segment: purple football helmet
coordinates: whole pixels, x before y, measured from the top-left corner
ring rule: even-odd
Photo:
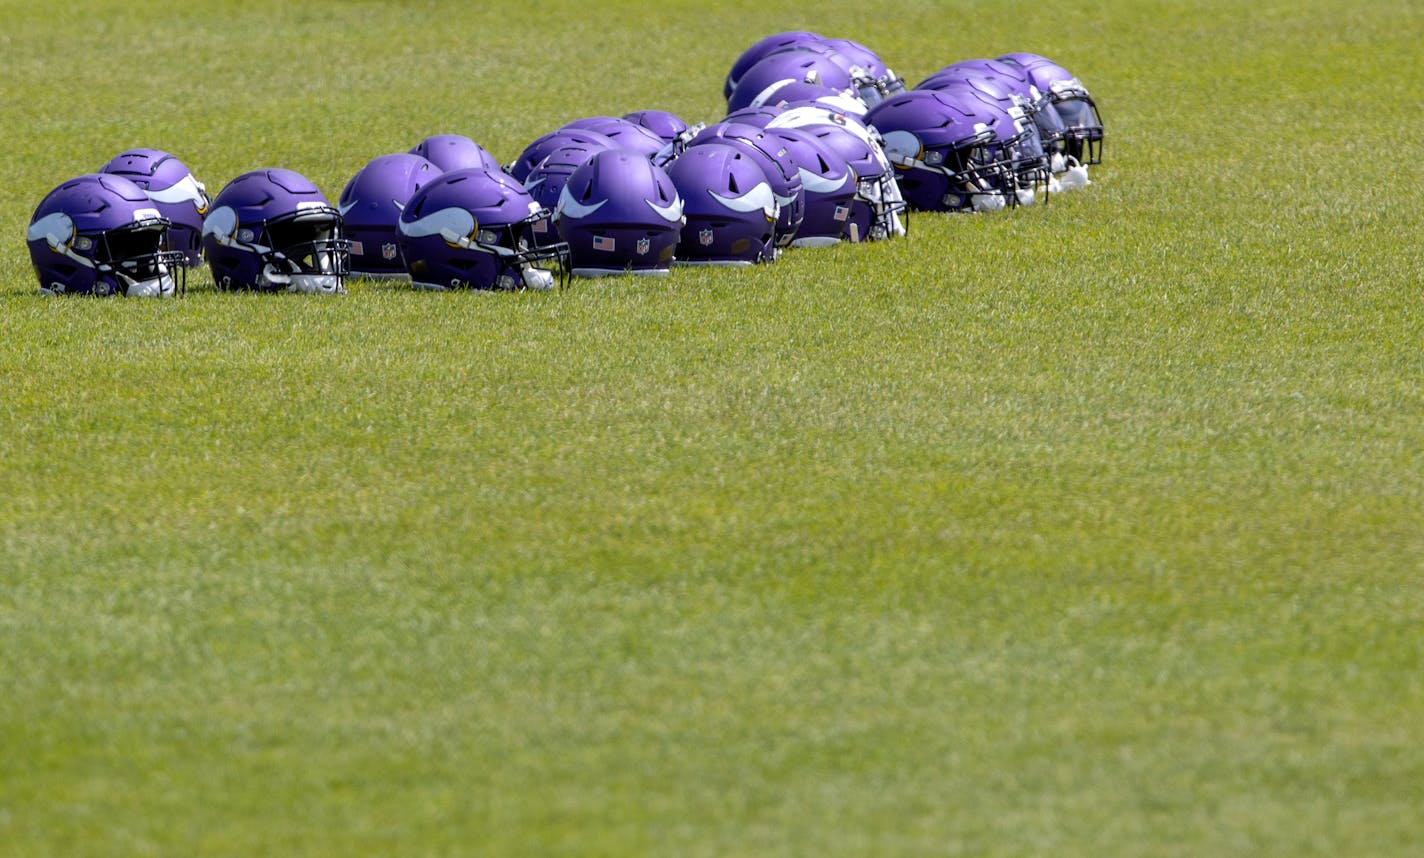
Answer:
[[[709,142],[725,142],[743,148],[764,170],[777,202],[778,210],[775,241],[778,247],[790,247],[805,216],[805,195],[796,163],[781,141],[771,139],[763,128],[735,122],[720,122],[709,126],[692,139],[690,148]]]
[[[940,89],[964,82],[979,81],[982,88],[990,81],[990,88],[1002,101],[1002,93],[993,89],[992,83],[996,83],[1008,91],[1009,95],[1034,123],[1052,173],[1062,173],[1068,168],[1063,157],[1065,146],[1063,121],[1048,98],[1035,86],[1026,70],[1018,64],[1001,60],[973,59],[953,63],[936,72],[917,85],[915,89]]]
[[[432,163],[443,173],[456,169],[479,168],[500,169],[493,155],[469,137],[456,134],[439,134],[427,137],[411,149],[409,153],[423,157]]]
[[[739,266],[773,261],[775,257],[774,232],[778,206],[762,167],[738,147],[711,142],[690,148],[668,168],[668,173],[683,200],[685,219],[678,246],[677,264]]]
[[[844,238],[857,190],[857,178],[846,159],[804,128],[770,127],[764,130],[769,140],[780,143],[796,164],[804,195],[804,216],[790,245],[796,247],[820,247],[838,244]]]
[[[591,144],[571,144],[557,148],[544,158],[530,172],[523,182],[525,188],[544,211],[542,216],[533,222],[532,227],[536,239],[545,242],[554,240],[557,234],[552,221],[552,213],[558,202],[563,188],[574,171],[607,147]]]
[[[890,69],[877,53],[861,43],[849,39],[832,38],[824,40],[824,44],[847,62],[847,68],[851,71],[854,85],[862,100],[869,106],[873,106],[889,96],[905,90],[904,80]]]
[[[552,262],[561,266],[567,258],[567,246],[557,243],[539,244],[531,227],[545,213],[518,182],[500,170],[469,168],[445,173],[416,193],[402,213],[398,226],[399,241],[415,288],[436,291],[461,288],[484,290],[549,289],[555,285],[555,272],[545,267]]]
[[[1034,109],[1029,101],[1001,79],[955,69],[937,74],[916,90],[934,90],[948,93],[963,89],[962,98],[975,102],[988,99],[1014,118],[1018,133],[1011,136],[1006,129],[996,126],[1000,146],[1011,151],[1019,204],[1035,203],[1038,190],[1050,190],[1053,184],[1049,158],[1038,125],[1032,119]]]
[[[193,267],[201,265],[200,237],[202,221],[211,200],[203,183],[197,180],[185,164],[173,155],[157,149],[138,148],[120,153],[100,168],[99,172],[124,176],[145,191],[163,216],[171,222],[169,240],[173,249],[184,252],[186,266]]]
[[[949,90],[916,90],[896,95],[874,108],[866,118],[883,134],[884,148],[899,172],[899,184],[909,205],[926,211],[993,211],[1017,204],[1012,148],[1006,145],[1021,133],[1017,121],[987,97],[976,97],[975,91],[957,88]]]
[[[567,145],[579,145],[604,149],[618,148],[616,143],[608,136],[594,130],[583,128],[563,128],[543,134],[527,145],[515,161],[505,166],[504,171],[521,182],[525,181],[532,170],[546,157],[555,150]]]
[[[633,150],[619,148],[601,151],[573,172],[563,189],[554,217],[559,235],[568,243],[571,269],[574,275],[590,277],[621,274],[666,275],[674,258],[683,221],[683,202],[667,172]]]
[[[1035,87],[1045,96],[1062,121],[1064,128],[1064,158],[1084,167],[1101,163],[1103,142],[1105,134],[1102,118],[1096,103],[1080,80],[1055,62],[1037,54],[1018,52],[1000,56],[998,60],[1022,67]],[[1086,169],[1081,179],[1086,185]]]
[[[906,235],[908,228],[908,212],[890,161],[883,148],[879,132],[855,118],[820,106],[790,106],[768,124],[768,128],[798,128],[809,134],[846,160],[856,175],[856,192],[846,226],[846,238],[853,242],[877,240]]]
[[[609,116],[593,116],[575,120],[565,124],[560,130],[590,130],[607,136],[615,146],[632,150],[647,157],[652,158],[659,154],[667,145],[663,139],[650,129],[627,119]]]
[[[819,44],[825,41],[820,35],[807,31],[787,31],[766,36],[745,49],[734,62],[724,83],[724,99],[730,98],[731,94],[741,77],[754,65],[769,54],[803,44]]]
[[[409,279],[406,264],[399,251],[397,225],[402,211],[416,192],[444,172],[438,166],[418,154],[403,153],[378,156],[360,169],[346,185],[338,201],[338,208],[342,216],[344,233],[350,241],[350,272],[373,279]]]
[[[344,236],[341,214],[309,179],[291,170],[273,168],[247,172],[230,181],[213,200],[202,229],[202,246],[216,286],[222,290],[284,291],[320,294],[342,294],[349,267],[349,243]]]
[[[808,44],[768,54],[745,72],[738,81],[727,101],[728,112],[769,103],[777,103],[776,92],[790,83],[796,82],[820,85],[859,99],[850,71],[833,56],[834,52],[822,45]]]
[[[171,297],[182,292],[187,282],[183,251],[168,250],[170,223],[143,189],[123,176],[104,173],[79,176],[54,188],[37,206],[27,231],[27,245],[42,294],[117,295],[131,297]]]
[[[654,163],[665,168],[680,156],[685,150],[691,139],[705,127],[705,123],[700,123],[690,126],[679,117],[670,112],[661,110],[643,110],[627,114],[622,118],[634,123],[652,132],[664,142],[663,148],[650,158]]]
[[[675,141],[689,128],[688,124],[675,114],[668,111],[655,109],[647,109],[626,114],[621,118],[638,125],[652,132],[666,144]]]

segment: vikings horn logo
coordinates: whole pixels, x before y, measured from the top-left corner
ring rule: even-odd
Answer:
[[[398,225],[399,231],[404,235],[415,238],[439,235],[445,242],[453,247],[469,247],[474,243],[473,238],[479,225],[473,213],[458,207],[448,207],[424,216],[414,221],[401,220]]]

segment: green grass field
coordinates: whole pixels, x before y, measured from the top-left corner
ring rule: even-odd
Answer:
[[[91,2],[73,9],[2,0],[0,119],[10,172],[0,188],[0,856],[830,856],[1407,856],[1424,844],[1424,146],[1418,100],[1424,8],[1406,0],[1076,4],[916,2],[842,12],[780,2],[535,2],[489,9],[456,2]],[[41,299],[22,235],[47,190],[134,145],[174,151],[215,191],[246,169],[283,165],[308,175],[333,198],[362,163],[438,132],[466,133],[507,161],[535,136],[579,116],[662,107],[693,121],[720,118],[722,76],[759,36],[796,27],[864,41],[913,83],[950,61],[1025,49],[1053,56],[1084,79],[1102,106],[1110,138],[1093,186],[1029,209],[982,216],[916,216],[904,241],[792,252],[772,267],[581,283],[557,294],[437,295],[357,281],[344,299],[216,294],[204,272],[178,302]]]

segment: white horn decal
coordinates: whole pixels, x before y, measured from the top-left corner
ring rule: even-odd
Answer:
[[[149,198],[158,203],[171,204],[191,202],[201,211],[206,205],[206,197],[201,185],[190,173],[179,181],[166,188],[155,190],[151,189],[147,191]]]
[[[768,217],[774,217],[776,210],[776,198],[768,184],[763,182],[756,185],[746,193],[738,197],[727,197],[715,192],[710,192],[711,196],[724,206],[733,211],[745,213],[760,210],[764,212]]]
[[[67,247],[74,238],[76,231],[75,225],[71,217],[63,212],[53,212],[30,225],[27,232],[27,240],[32,241],[45,240],[50,248],[56,250],[62,247]]]
[[[596,212],[607,203],[607,198],[591,206],[583,204],[574,199],[567,185],[562,190],[555,210],[561,217],[565,216],[576,220],[584,218]]]
[[[683,203],[680,197],[675,197],[672,203],[667,206],[660,206],[649,199],[646,201],[648,205],[658,216],[667,221],[674,223],[681,222],[683,215]]]
[[[808,193],[828,194],[841,190],[851,181],[851,175],[848,173],[837,179],[828,178],[818,173],[814,173],[803,168],[798,168],[803,189]]]
[[[457,207],[448,207],[411,221],[402,218],[397,226],[402,234],[415,238],[439,235],[449,244],[464,246],[469,246],[469,237],[473,235],[477,226],[476,220],[473,214],[467,210]]]

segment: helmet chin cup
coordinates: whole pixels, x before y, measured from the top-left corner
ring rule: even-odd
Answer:
[[[1069,166],[1056,177],[1062,190],[1073,190],[1083,188],[1091,183],[1088,176],[1088,169],[1086,165],[1080,164],[1070,158],[1071,166]]]
[[[971,196],[971,204],[975,212],[993,212],[1002,210],[1006,208],[1007,204],[1003,196],[999,194],[975,194]]]
[[[522,272],[523,284],[526,289],[542,291],[552,289],[555,284],[554,274],[550,271],[527,266]]]
[[[308,294],[345,294],[341,276],[333,274],[304,274],[292,274],[286,291]]]

